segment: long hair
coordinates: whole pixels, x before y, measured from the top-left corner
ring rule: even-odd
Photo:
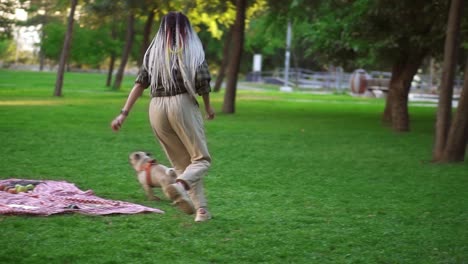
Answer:
[[[196,69],[205,61],[205,56],[202,44],[198,36],[192,27],[187,17],[180,12],[170,12],[163,17],[158,31],[151,43],[144,56],[143,66],[150,75],[151,83],[151,87],[157,88],[159,81],[167,92],[175,89],[179,89],[175,75],[176,70],[181,72],[185,87],[191,96],[195,96],[195,81]]]

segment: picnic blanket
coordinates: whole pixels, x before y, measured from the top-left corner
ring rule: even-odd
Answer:
[[[0,214],[16,214],[41,215],[46,216],[54,214],[74,212],[89,215],[128,214],[133,214],[146,212],[165,213],[161,210],[127,202],[105,199],[95,196],[92,190],[82,191],[73,184],[65,181],[35,180],[9,179],[5,180],[0,180],[0,186],[25,185],[33,185],[30,190],[26,192],[10,193],[5,190],[0,190]]]

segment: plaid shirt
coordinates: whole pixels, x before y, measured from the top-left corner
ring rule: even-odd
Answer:
[[[195,85],[196,93],[200,95],[207,94],[211,92],[210,82],[211,80],[211,76],[209,71],[207,62],[205,61],[196,69]],[[178,87],[175,91],[166,91],[162,85],[161,81],[158,81],[157,87],[151,87],[151,97],[156,97],[171,96],[188,92],[186,88],[180,71],[175,72],[176,83]],[[145,89],[149,87],[151,83],[150,77],[148,72],[142,67],[139,72],[136,79],[135,83],[141,83]]]

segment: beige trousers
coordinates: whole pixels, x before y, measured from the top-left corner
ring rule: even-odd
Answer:
[[[203,119],[198,105],[194,101],[188,93],[165,97],[153,97],[150,102],[149,111],[149,118],[153,130],[172,165],[176,171],[179,180],[182,180],[188,184],[190,188],[188,193],[196,209],[203,207],[207,207],[207,203],[204,192],[203,179],[211,164],[211,159],[206,142]]]

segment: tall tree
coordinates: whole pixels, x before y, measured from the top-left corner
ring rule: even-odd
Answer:
[[[273,70],[277,69],[277,65],[284,65],[285,53],[286,46],[285,43],[288,21],[290,21],[292,25],[293,36],[290,48],[293,61],[295,67],[307,68],[317,70],[323,70],[322,65],[318,65],[315,59],[316,55],[308,50],[311,44],[306,40],[311,33],[311,21],[316,16],[317,6],[321,1],[313,0],[289,0],[279,1],[269,0],[267,8],[263,8],[256,19],[251,20],[246,31],[246,41],[245,50],[254,54],[262,54],[262,58],[265,69]]]
[[[130,9],[127,20],[127,25],[126,38],[125,45],[123,50],[119,68],[116,75],[113,86],[113,89],[116,90],[120,89],[121,84],[123,79],[125,68],[127,64],[132,47],[135,33],[134,25],[135,23],[135,15],[132,9],[131,11]]]
[[[428,53],[427,49],[409,49],[403,51],[396,57],[391,70],[392,74],[389,85],[389,91],[386,100],[386,104],[383,116],[383,121],[391,124],[394,131],[401,132],[409,131],[410,127],[410,124],[408,108],[408,95],[411,87],[411,83],[418,69],[421,65]]]
[[[229,60],[229,71],[227,77],[227,83],[222,112],[226,113],[235,113],[235,100],[237,85],[237,81],[240,64],[243,51],[244,40],[245,18],[246,11],[247,7],[246,4],[247,0],[236,0],[236,19],[233,27],[232,42],[233,43],[231,56]]]
[[[106,46],[105,50],[109,58],[106,82],[106,86],[109,87],[112,85],[112,81],[116,59],[119,53],[122,52],[121,46],[123,42],[123,38],[120,37],[123,25],[126,22],[118,19],[128,13],[125,7],[126,2],[109,0],[95,0],[87,3],[86,8],[92,15],[89,20],[94,20],[93,24],[107,29],[107,33],[105,39],[109,39],[110,45]]]
[[[2,61],[8,53],[8,46],[10,46],[13,41],[12,36],[13,26],[15,22],[14,19],[14,15],[15,1],[11,0],[6,0],[4,1],[0,1],[0,61]]]
[[[453,120],[449,131],[447,140],[442,159],[438,161],[451,162],[460,162],[465,159],[466,151],[468,140],[468,58],[467,58],[464,75],[464,83],[462,93],[461,93],[458,106],[457,111]]]
[[[152,27],[153,27],[155,15],[156,13],[154,9],[150,8],[151,10],[149,11],[146,19],[144,28],[143,33],[143,39],[140,50],[140,55],[138,58],[138,66],[141,66],[143,62],[143,58],[146,51],[147,50],[150,43],[151,37]]]
[[[447,29],[444,52],[444,57],[442,79],[440,91],[436,125],[435,142],[433,152],[433,161],[439,161],[445,159],[444,154],[452,153],[451,151],[445,152],[451,119],[453,92],[453,88],[457,59],[457,54],[460,43],[460,31],[463,6],[463,0],[451,0]]]
[[[308,40],[311,46],[310,51],[316,55],[321,61],[335,62],[339,64],[345,61],[364,67],[368,65],[381,65],[392,69],[392,75],[383,120],[391,124],[394,131],[405,132],[410,130],[408,107],[408,95],[412,79],[426,56],[439,53],[443,42],[448,6],[447,2],[435,0],[430,1],[424,0],[390,2],[382,0],[371,1],[365,0],[348,1],[333,0],[329,1],[323,1],[311,23],[310,34]]]
[[[117,53],[113,50],[115,49],[111,49],[110,53],[110,57],[109,61],[108,70],[106,81],[106,86],[109,87],[111,86],[115,63],[117,55]],[[113,41],[116,41],[117,39],[117,35],[115,21],[115,16],[113,16],[113,19],[114,23],[112,23],[111,28],[110,36]]]
[[[28,19],[24,24],[28,26],[35,26],[39,35],[39,43],[40,41],[38,56],[39,54],[39,69],[41,72],[44,68],[46,59],[51,52],[45,50],[45,42],[50,41],[46,31],[50,23],[62,21],[61,17],[56,13],[60,13],[66,9],[69,5],[64,2],[66,1],[58,1],[36,0],[20,0],[21,6],[28,14]],[[57,56],[52,59],[56,60],[60,57]],[[62,38],[61,42],[64,40]]]
[[[78,0],[70,0],[70,12],[68,18],[67,27],[67,31],[65,37],[63,46],[60,58],[57,74],[56,84],[55,85],[54,96],[62,96],[62,91],[64,75],[65,68],[69,54],[70,50],[73,32],[74,18],[75,11],[77,4]]]
[[[0,41],[6,39],[8,39],[12,37],[13,26],[15,22],[14,16],[15,14],[16,1],[10,0],[4,0],[0,1]]]
[[[142,33],[142,40],[140,46],[139,53],[137,56],[137,63],[139,67],[142,65],[144,55],[151,41],[152,37],[152,31],[156,16],[161,12],[159,11],[167,7],[169,7],[170,3],[162,0],[139,0],[136,8],[141,15],[141,17],[145,19],[143,28]]]
[[[213,90],[215,91],[213,92],[219,92],[221,88],[221,86],[227,71],[228,61],[229,63],[229,57],[231,49],[231,40],[233,32],[233,26],[231,26],[224,36],[223,55],[223,56],[216,80]]]

